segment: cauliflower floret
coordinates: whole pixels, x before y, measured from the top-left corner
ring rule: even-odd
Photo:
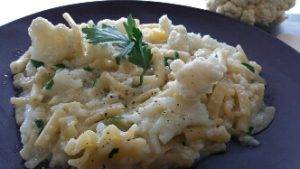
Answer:
[[[139,120],[141,121],[142,126],[147,126],[142,129],[145,130],[150,130],[150,133],[155,133],[163,144],[165,144],[171,140],[175,136],[181,133],[183,129],[188,126],[195,125],[209,125],[212,123],[209,119],[208,113],[205,105],[201,103],[197,100],[186,102],[180,97],[176,99],[171,97],[158,97],[153,99],[151,103],[145,107],[139,109],[140,116]],[[149,113],[155,109],[157,114],[154,116],[149,116]],[[179,109],[177,103],[181,103]],[[163,110],[163,112],[159,112]]]
[[[256,23],[264,25],[269,25],[274,22],[279,22],[283,20],[284,16],[284,12],[289,9],[295,5],[295,0],[207,0],[207,6],[209,10],[234,18],[241,20],[252,25]]]
[[[192,33],[188,33],[187,37],[188,35],[189,51],[191,53],[193,53],[198,49],[204,46],[203,43],[201,35],[198,33],[199,34]]]
[[[80,70],[76,70],[70,71],[66,69],[62,70],[58,70],[54,77],[53,78],[54,83],[53,87],[51,91],[52,94],[56,94],[63,93],[68,90],[73,89],[78,89],[82,87],[83,85],[82,81],[78,76]]]
[[[187,51],[189,50],[188,37],[186,28],[182,25],[177,25],[179,26],[174,26],[173,30],[170,33],[169,37],[167,41],[168,47],[171,49],[183,51]]]
[[[70,29],[66,26],[62,24],[59,24],[55,26],[47,20],[43,18],[39,17],[34,19],[31,24],[28,31],[32,41],[32,46],[30,49],[31,58],[50,64],[56,64],[66,59],[71,59],[75,57],[83,55],[84,51],[83,41],[80,29],[76,27]]]
[[[242,12],[242,8],[241,8],[237,6],[233,3],[229,1],[230,2],[226,2],[224,5],[220,6],[217,7],[216,12],[221,13],[227,16],[234,18],[239,18],[241,16]]]
[[[176,81],[181,93],[184,97],[192,99],[195,98],[201,94],[211,92],[213,84],[222,79],[226,68],[225,67],[224,63],[222,63],[221,59],[215,58],[214,56],[210,56],[210,57],[206,59],[202,57],[198,57],[192,61],[186,64],[182,61],[178,59],[172,62],[170,66],[172,70],[175,74]]]
[[[160,17],[159,21],[159,25],[160,29],[164,30],[165,32],[169,34],[171,30],[172,26],[172,22],[168,17],[167,15],[164,15]]]

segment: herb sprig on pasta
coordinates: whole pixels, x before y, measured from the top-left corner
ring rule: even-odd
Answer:
[[[107,25],[102,25],[102,27],[96,26],[82,28],[82,32],[86,35],[85,37],[89,43],[96,44],[101,43],[105,43],[109,42],[114,44],[120,48],[120,52],[116,58],[117,65],[121,63],[119,62],[124,59],[128,59],[128,61],[144,69],[140,76],[140,81],[139,85],[142,85],[143,81],[143,77],[146,71],[150,66],[150,62],[152,58],[151,50],[147,44],[142,41],[143,37],[142,33],[139,28],[137,28],[135,21],[131,14],[127,18],[127,22],[123,24],[126,31],[127,37],[115,28]]]

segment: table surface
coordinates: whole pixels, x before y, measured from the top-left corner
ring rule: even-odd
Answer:
[[[51,8],[57,7],[59,6],[77,3],[89,2],[93,0],[20,0],[8,0],[10,1],[1,2],[0,9],[0,26],[22,17],[41,11]],[[293,8],[286,12],[288,17],[285,21],[280,24],[273,26],[269,28],[263,28],[271,34],[277,37],[296,49],[296,50],[300,51],[300,0],[296,0],[296,4]],[[198,8],[206,9],[206,4],[205,0],[190,1],[178,0],[154,0],[154,1],[170,3],[182,5],[190,6]]]

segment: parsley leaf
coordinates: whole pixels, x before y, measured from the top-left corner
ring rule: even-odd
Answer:
[[[49,90],[53,87],[54,83],[53,79],[50,80],[46,83],[45,88],[47,90]]]
[[[44,125],[45,125],[43,120],[41,119],[37,119],[34,121],[36,126],[38,129],[38,133],[40,134],[44,127]]]
[[[108,156],[109,158],[113,158],[113,156],[119,152],[119,148],[113,148],[110,152]]]
[[[125,56],[129,54],[132,50],[134,46],[134,42],[130,42],[120,53],[116,58],[116,63],[119,65],[122,58],[123,60]]]
[[[180,59],[179,54],[177,50],[174,55],[175,60],[176,59],[179,59],[179,57]]]
[[[44,62],[39,61],[34,59],[31,59],[31,64],[36,68],[40,67],[45,65]]]
[[[134,45],[133,49],[128,58],[129,61],[134,64],[144,69],[141,75],[140,76],[140,84],[138,85],[142,85],[143,81],[143,77],[146,71],[150,66],[150,62],[152,58],[152,55],[151,50],[148,46],[148,45],[143,43],[142,41],[143,37],[142,33],[136,26],[135,21],[132,17],[130,14],[127,19],[127,23],[124,23],[124,26],[126,30],[128,36],[133,42],[134,40]]]
[[[103,121],[104,124],[107,125],[112,124],[116,125],[116,126],[120,124],[120,123],[123,118],[122,116],[114,116],[109,118],[108,118],[104,120]]]
[[[49,161],[50,160],[46,159],[44,160],[37,165],[34,169],[45,169],[49,167]]]
[[[93,82],[92,87],[95,87],[96,83],[97,83],[98,79],[94,79]]]
[[[55,67],[59,69],[63,69],[67,67],[63,64],[56,64]]]
[[[254,127],[253,126],[249,126],[247,134],[250,135],[252,135],[254,131]]]
[[[92,69],[90,66],[87,66],[83,67],[84,70],[89,72],[93,71],[93,67]]]
[[[174,57],[164,57],[164,64],[165,66],[169,66],[168,60],[175,60],[180,58],[179,55],[180,54],[176,51],[174,55]]]
[[[87,36],[84,38],[88,39],[88,42],[94,44],[109,42],[116,43],[126,43],[128,42],[128,38],[123,34],[120,32],[115,28],[105,25],[104,25],[100,28],[96,26],[82,28],[82,32]]]
[[[88,41],[90,43],[94,44],[110,42],[121,50],[118,56],[116,56],[116,63],[119,65],[122,59],[128,59],[132,63],[142,68],[144,70],[140,76],[140,86],[143,82],[143,77],[146,71],[150,66],[151,58],[152,60],[152,55],[151,50],[147,44],[143,42],[143,36],[141,31],[137,27],[135,21],[130,14],[127,18],[127,22],[123,24],[126,31],[127,36],[118,31],[116,28],[105,25],[101,27],[96,26],[83,28],[82,31],[85,35],[85,37]]]
[[[136,26],[135,21],[130,13],[129,16],[127,18],[127,23],[124,23],[124,27],[126,31],[128,38],[132,40],[133,38],[133,30]]]
[[[102,119],[102,123],[106,126],[113,124],[113,125],[117,126],[120,130],[125,131],[127,131],[132,124],[130,123],[132,122],[128,122],[128,124],[126,120],[126,123],[124,119],[122,116],[114,116],[112,117],[106,117],[103,121]],[[107,116],[106,114],[105,116]]]
[[[251,72],[255,73],[255,71],[254,67],[247,63],[243,63],[241,64],[248,68]]]

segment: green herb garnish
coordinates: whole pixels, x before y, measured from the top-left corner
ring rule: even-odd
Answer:
[[[63,69],[67,67],[63,64],[56,64],[55,67],[59,69]]]
[[[179,59],[179,53],[176,51],[174,55],[174,57],[164,57],[164,64],[165,66],[169,66],[168,60],[174,60]]]
[[[179,57],[179,53],[176,51],[174,55],[175,60],[176,59],[177,59],[181,58]]]
[[[116,126],[121,130],[123,131],[127,131],[132,124],[129,120],[129,122],[125,121],[127,122],[124,121],[122,116],[119,116],[107,117],[107,114],[104,114],[105,118],[106,119],[102,120],[103,124],[107,126],[112,124]]]
[[[88,42],[93,44],[104,43],[109,42],[116,46],[121,50],[118,56],[116,56],[116,64],[120,64],[121,60],[128,59],[132,63],[144,69],[143,70],[140,76],[140,86],[143,82],[143,77],[146,71],[150,66],[151,58],[152,60],[152,55],[151,50],[147,44],[142,41],[143,37],[142,33],[136,26],[135,21],[131,15],[127,16],[127,21],[124,25],[127,35],[127,37],[116,29],[116,28],[105,25],[101,27],[96,26],[83,28],[82,31],[86,36],[85,37],[88,41]]]
[[[124,48],[116,58],[116,62],[119,66],[120,64],[120,62],[121,60],[126,58],[126,54],[127,55],[132,51],[135,44],[134,42],[131,42],[125,47]]]
[[[88,39],[88,42],[94,44],[109,42],[113,43],[114,44],[120,44],[125,46],[128,41],[128,38],[123,34],[116,29],[116,28],[105,25],[104,25],[101,27],[95,26],[82,28],[82,32],[87,36],[84,38]]]
[[[44,125],[45,125],[43,120],[41,119],[37,119],[34,121],[36,126],[38,130],[39,135],[40,134],[44,127]]]
[[[94,79],[93,82],[92,86],[93,88],[96,84],[98,79]]]
[[[121,116],[114,116],[103,120],[103,123],[106,125],[113,124],[117,126],[118,125],[122,122],[120,121],[124,118]]]
[[[44,62],[39,61],[37,60],[31,59],[31,64],[36,68],[41,67],[39,66],[44,66],[45,65]]]
[[[243,63],[241,64],[248,68],[251,72],[255,73],[255,71],[254,67],[247,63]]]
[[[53,79],[50,80],[46,83],[45,88],[47,90],[49,90],[53,87],[54,83]]]
[[[44,160],[37,165],[34,169],[45,169],[49,167],[49,161],[50,160],[46,159]]]
[[[250,135],[252,135],[254,131],[254,127],[253,126],[249,126],[247,134]]]
[[[109,158],[113,158],[113,156],[119,152],[119,148],[113,148],[110,152],[108,156]]]
[[[83,67],[84,70],[89,72],[93,71],[93,67],[92,69],[90,66],[87,66]]]

